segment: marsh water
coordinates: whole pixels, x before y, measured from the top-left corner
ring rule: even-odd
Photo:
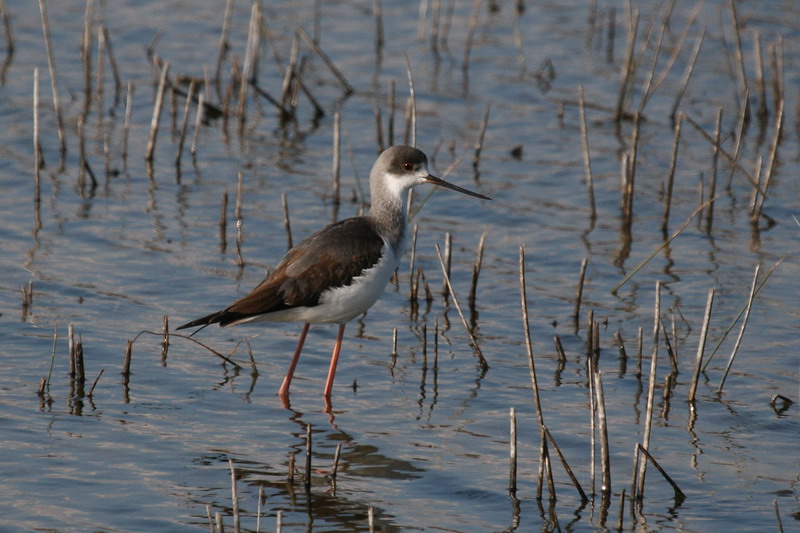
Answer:
[[[368,531],[370,508],[377,531],[603,530],[656,531],[789,531],[798,529],[800,326],[798,88],[800,84],[800,8],[794,1],[738,2],[716,1],[632,2],[639,21],[623,110],[642,110],[636,143],[636,177],[631,220],[622,217],[620,190],[621,158],[633,148],[634,120],[615,120],[632,17],[624,2],[503,2],[305,1],[263,2],[257,69],[251,70],[259,90],[279,99],[296,29],[303,28],[353,88],[352,95],[305,39],[298,40],[298,63],[307,93],[297,90],[295,118],[282,122],[273,104],[250,86],[241,123],[232,73],[245,64],[251,4],[234,2],[226,51],[216,78],[225,1],[89,2],[90,100],[87,106],[82,51],[87,2],[47,2],[52,55],[66,136],[63,162],[40,14],[36,2],[5,2],[13,51],[2,52],[0,158],[0,528],[4,531],[203,531],[217,514],[228,531],[235,527],[230,464],[235,468],[239,528],[272,532],[281,516],[282,531]],[[417,189],[415,260],[431,293],[410,300],[410,254],[375,307],[348,325],[329,413],[320,397],[336,327],[312,326],[286,407],[275,396],[301,330],[299,323],[205,329],[193,338],[236,361],[236,368],[194,342],[173,335],[164,356],[161,333],[165,314],[172,327],[220,308],[253,288],[285,252],[284,194],[294,243],[329,221],[359,214],[368,203],[368,173],[378,151],[376,108],[380,108],[383,143],[407,140],[408,65],[414,78],[417,146],[427,152],[438,175],[460,159],[446,179],[493,197],[490,203],[444,190]],[[520,299],[520,245],[524,246],[528,314],[544,421],[591,500],[583,502],[553,455],[556,498],[536,499],[540,436],[532,393]],[[634,449],[644,433],[657,282],[661,281],[660,314],[678,362],[674,372],[660,334],[650,452],[686,496],[681,499],[651,465],[641,502],[629,505]],[[609,440],[611,489],[607,505],[592,486],[590,393],[586,369],[589,313],[596,319]],[[684,119],[666,233],[661,226],[674,139],[673,108],[702,32],[706,31],[679,109],[713,138],[721,109],[720,151]],[[195,134],[196,104],[192,102],[181,163],[175,165],[189,79],[195,79],[214,109],[228,108],[228,117],[207,113]],[[451,279],[455,295],[489,368],[482,369],[452,297],[442,297],[443,277],[437,251],[451,234]],[[144,161],[161,65],[169,61],[168,88],[151,165]],[[704,359],[693,408],[687,399],[710,288],[716,290]],[[762,216],[751,224],[750,207],[757,164],[772,168]],[[34,204],[34,71],[38,70],[41,202]],[[509,495],[509,409],[517,409],[517,495]],[[341,116],[341,202],[332,197],[334,113]],[[760,285],[723,390],[718,387],[736,342],[757,265]],[[83,349],[86,383],[81,387],[70,376],[68,326]],[[595,212],[590,207],[578,104],[583,86]],[[611,291],[713,195],[718,198],[615,292]],[[472,309],[468,297],[482,234],[487,238]],[[759,115],[758,49],[765,79],[766,115]],[[581,262],[588,259],[579,318],[574,317]],[[377,47],[374,5],[382,5],[383,45]],[[739,118],[746,83],[752,110],[743,128]],[[305,478],[307,428],[312,432],[311,479]],[[229,198],[224,239],[218,222],[224,193]],[[484,119],[488,118],[477,168],[472,162]],[[784,99],[782,130],[776,137],[776,102]],[[127,341],[132,342],[130,375],[122,376]],[[334,488],[331,474],[337,445],[342,445]],[[639,329],[645,361],[636,372]],[[558,336],[567,358],[560,363],[553,343]],[[737,170],[721,152],[733,155],[738,138]],[[124,131],[130,82],[130,129]],[[318,117],[308,93],[325,113]]]

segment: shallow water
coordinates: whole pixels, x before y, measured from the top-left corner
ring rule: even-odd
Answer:
[[[639,135],[633,223],[626,234],[620,212],[620,154],[630,146],[631,123],[613,121],[625,48],[624,5],[597,5],[599,30],[591,32],[589,2],[527,3],[519,20],[511,3],[483,2],[466,78],[461,67],[472,2],[454,2],[446,46],[431,51],[431,12],[420,41],[417,6],[383,0],[385,43],[377,63],[371,3],[324,2],[317,20],[313,2],[268,3],[263,13],[282,65],[288,61],[294,27],[319,28],[319,44],[356,90],[346,99],[334,75],[309,51],[303,79],[327,114],[315,123],[310,102],[300,96],[297,121],[282,128],[272,106],[251,95],[245,129],[239,136],[236,120],[209,119],[199,132],[195,159],[186,146],[179,170],[174,163],[178,143],[167,98],[151,173],[144,160],[156,86],[145,48],[160,34],[153,51],[170,65],[170,77],[213,75],[223,17],[223,2],[126,2],[95,5],[96,23],[106,26],[123,85],[134,83],[127,159],[123,158],[124,89],[115,103],[111,67],[105,63],[102,107],[95,99],[84,125],[87,158],[99,187],[81,189],[78,122],[84,105],[80,49],[85,3],[61,2],[47,5],[68,144],[64,168],[59,170],[58,136],[39,16],[35,3],[8,6],[14,47],[0,92],[0,113],[4,118],[0,165],[0,428],[0,524],[4,531],[196,531],[208,528],[207,507],[233,529],[229,459],[235,464],[242,530],[256,530],[259,489],[265,494],[260,530],[274,530],[279,510],[284,531],[368,531],[368,506],[373,508],[376,529],[467,531],[616,528],[622,491],[629,495],[634,449],[644,430],[656,280],[662,281],[661,316],[671,336],[674,315],[679,369],[674,386],[664,385],[671,366],[660,345],[650,451],[687,496],[679,503],[659,473],[649,467],[644,501],[635,516],[624,506],[624,530],[755,531],[794,527],[798,516],[798,352],[798,161],[797,90],[800,85],[799,11],[792,2],[776,2],[785,16],[764,15],[760,6],[737,6],[753,110],[758,102],[752,54],[755,30],[767,46],[782,37],[786,102],[779,156],[758,229],[748,219],[751,186],[721,158],[712,223],[702,213],[614,295],[611,289],[662,243],[662,192],[674,144],[669,115],[695,41],[705,25],[707,33],[681,109],[711,133],[721,106],[724,149],[733,151],[738,110],[735,76],[724,47],[733,49],[729,2],[708,2],[700,9],[671,71],[647,104]],[[173,326],[223,306],[255,286],[287,247],[281,195],[286,193],[294,242],[330,220],[355,215],[377,150],[374,108],[379,102],[387,125],[386,95],[391,79],[396,81],[395,140],[403,139],[407,55],[415,79],[417,140],[441,175],[454,159],[465,157],[447,179],[492,196],[492,203],[438,190],[414,219],[419,226],[415,258],[432,290],[432,301],[410,305],[408,262],[376,305],[348,328],[329,415],[320,397],[336,327],[312,327],[293,385],[290,409],[275,396],[301,327],[290,324],[206,329],[195,338],[241,363],[238,370],[192,342],[174,336],[164,361],[158,334],[165,314]],[[591,493],[589,402],[585,361],[589,309],[600,323],[600,357],[610,441],[611,500],[583,504],[555,457],[556,502],[535,499],[539,435],[531,390],[519,296],[519,245],[525,245],[528,308],[544,420],[583,487]],[[712,146],[684,121],[668,231],[676,231],[709,193]],[[706,358],[746,303],[754,269],[761,264],[761,278],[784,256],[755,299],[741,344],[722,393],[716,391],[742,322],[736,322],[700,380],[694,415],[687,400],[708,288],[716,291]],[[453,234],[452,285],[490,367],[482,373],[453,303],[440,297],[443,280],[434,245],[443,246],[446,232]],[[750,173],[759,154],[766,162],[774,130],[773,116],[763,127],[754,113],[742,141],[740,161]],[[38,222],[33,203],[33,70],[40,68],[39,113],[44,163]],[[70,323],[84,348],[88,389],[102,370],[91,398],[70,387],[66,333]],[[577,94],[584,85],[597,218],[591,219],[584,173]],[[223,84],[229,83],[232,56],[244,58],[250,6],[239,2],[234,9]],[[339,107],[342,121],[342,202],[336,214],[331,197],[333,109]],[[689,21],[693,4],[679,2],[673,11],[656,72],[660,72]],[[518,503],[508,495],[509,408],[518,418]],[[269,44],[262,41],[259,86],[276,96],[283,80]],[[657,38],[636,53],[641,60],[629,110],[638,107]],[[466,304],[479,238],[487,232],[474,316]],[[237,265],[235,207],[238,172],[243,175],[242,269]],[[470,160],[487,105],[489,117],[477,179]],[[579,323],[573,321],[580,262],[589,258]],[[303,486],[306,429],[313,433],[311,488]],[[221,196],[229,194],[227,241],[223,251],[218,224]],[[641,16],[639,39],[644,40],[656,6],[636,2]],[[613,62],[607,62],[608,12],[617,10]],[[128,387],[121,376],[126,340],[135,338]],[[644,330],[643,377],[636,376],[636,338]],[[343,444],[335,491],[329,477],[337,444]],[[555,75],[546,91],[539,85],[548,59]],[[558,335],[568,358],[559,366],[552,341]],[[32,304],[23,308],[20,286],[33,285]],[[622,361],[613,335],[620,330],[629,359]],[[50,375],[49,394],[37,395],[41,377]],[[287,479],[291,454],[296,454],[295,482]],[[176,98],[179,125],[185,99]]]

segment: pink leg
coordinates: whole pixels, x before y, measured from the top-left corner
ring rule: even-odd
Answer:
[[[328,375],[323,395],[326,399],[330,398],[332,388],[342,342],[345,326],[347,324],[340,324],[337,338],[332,355]]]
[[[278,393],[281,398],[285,399],[288,395],[289,390],[292,378],[302,350],[306,336],[310,326],[310,323],[305,323],[302,330],[294,355],[286,375],[280,388]]]

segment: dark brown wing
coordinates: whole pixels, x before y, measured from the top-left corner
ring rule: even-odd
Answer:
[[[301,306],[313,307],[318,304],[320,296],[325,290],[349,284],[356,277],[379,261],[384,244],[370,219],[363,217],[355,217],[332,224],[315,233],[287,252],[274,271],[251,292],[222,310],[182,325],[178,329],[218,323],[222,326],[250,317]]]

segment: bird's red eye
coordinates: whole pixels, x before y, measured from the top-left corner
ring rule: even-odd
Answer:
[[[401,165],[403,170],[407,172],[413,171],[414,167],[413,163],[407,162],[406,162]]]

